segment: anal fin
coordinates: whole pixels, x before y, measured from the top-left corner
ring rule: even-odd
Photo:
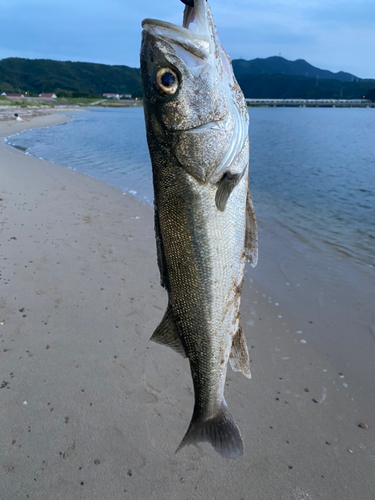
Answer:
[[[169,304],[166,311],[166,312],[161,322],[154,332],[150,339],[152,341],[164,345],[168,346],[178,353],[185,357],[186,357],[185,351],[174,321],[172,310]]]
[[[230,364],[233,371],[242,372],[244,376],[250,379],[251,378],[250,365],[250,361],[247,347],[246,340],[244,336],[243,331],[240,325],[236,333],[233,337],[232,342],[231,352],[229,358]]]

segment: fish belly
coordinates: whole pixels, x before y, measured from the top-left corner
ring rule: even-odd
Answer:
[[[243,280],[245,260],[244,247],[247,180],[247,172],[228,201],[225,211],[220,213],[215,204],[216,187],[210,184],[202,184],[181,169],[164,168],[158,183],[161,188],[157,191],[156,204],[168,283],[169,305],[187,357],[189,358],[195,390],[197,417],[204,418],[215,413],[222,403],[226,370],[232,344],[232,339],[239,327],[239,313],[241,289]]]

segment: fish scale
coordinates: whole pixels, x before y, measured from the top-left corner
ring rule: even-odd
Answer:
[[[245,101],[232,72],[230,63],[220,43],[208,3],[204,0],[195,0],[193,7],[186,6],[184,16],[187,25],[181,28],[162,21],[145,19],[141,55],[141,68],[147,138],[153,170],[156,241],[161,282],[168,292],[167,311],[151,339],[172,348],[189,359],[194,388],[195,400],[193,415],[187,432],[178,449],[186,445],[207,441],[224,457],[235,458],[243,454],[243,442],[240,432],[227,408],[224,391],[228,360],[234,370],[250,378],[248,351],[240,323],[240,303],[246,255],[254,266],[257,256],[257,241],[256,224],[248,184],[249,143],[247,134],[248,118]],[[196,22],[198,29],[191,36],[194,46],[190,42],[189,25]]]

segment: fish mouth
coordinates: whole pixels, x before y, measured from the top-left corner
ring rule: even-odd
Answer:
[[[210,34],[207,16],[207,5],[206,0],[195,0],[193,7],[187,5],[184,11],[182,27],[165,21],[146,18],[142,22],[142,28],[147,32],[172,44],[177,50],[178,54],[183,56],[181,49],[195,56],[203,62],[208,58],[210,46]]]
[[[221,130],[226,131],[227,129],[227,123],[226,119],[222,120],[221,120],[209,122],[198,126],[187,129],[180,130],[176,130],[173,132],[198,132],[208,130]]]

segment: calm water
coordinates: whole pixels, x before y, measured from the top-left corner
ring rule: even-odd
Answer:
[[[283,224],[321,250],[346,255],[367,264],[375,265],[375,109],[301,108],[250,108],[251,172],[251,189],[258,218],[262,221],[272,218]],[[27,131],[7,139],[7,143],[26,149],[27,153],[71,168],[102,180],[125,191],[131,192],[151,203],[153,199],[150,162],[147,148],[142,108],[127,109],[97,109],[75,114],[75,120],[58,126]]]

